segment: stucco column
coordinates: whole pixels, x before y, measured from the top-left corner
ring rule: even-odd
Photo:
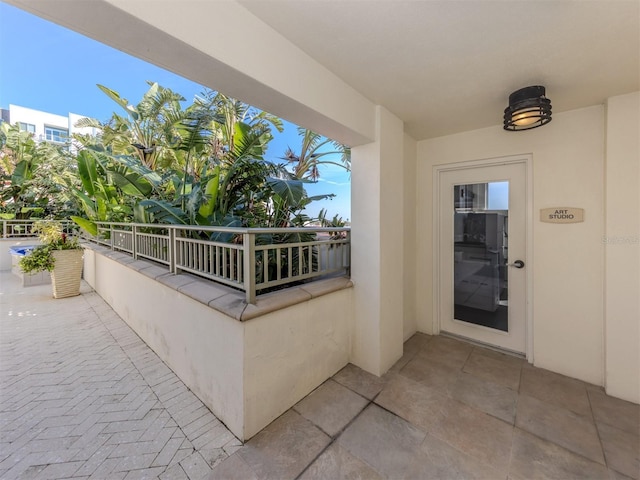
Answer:
[[[638,295],[640,288],[640,170],[639,166],[640,148],[640,92],[608,98],[607,114],[606,169],[605,173],[606,191],[605,206],[606,210],[605,261],[605,387],[608,394],[640,404],[640,302]]]
[[[379,105],[376,111],[376,142],[352,148],[352,279],[354,283],[354,312],[352,330],[352,363],[376,375],[382,375],[402,356],[403,344],[403,252],[404,244],[403,185],[403,122]]]

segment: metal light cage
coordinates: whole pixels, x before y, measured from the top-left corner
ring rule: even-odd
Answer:
[[[510,131],[516,131],[527,130],[539,127],[550,122],[552,112],[551,105],[551,101],[545,97],[545,87],[541,86],[529,86],[513,92],[509,97],[509,105],[504,111],[504,129]]]

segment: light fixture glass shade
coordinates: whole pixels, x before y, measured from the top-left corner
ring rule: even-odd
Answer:
[[[509,97],[509,105],[504,111],[504,129],[511,131],[527,130],[539,127],[551,121],[551,101],[545,97],[545,87],[541,86],[532,86],[523,88],[512,93]]]

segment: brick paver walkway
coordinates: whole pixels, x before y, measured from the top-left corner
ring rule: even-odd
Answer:
[[[53,300],[50,285],[23,288],[16,277],[7,272],[0,272],[0,479],[50,479],[73,478],[124,479],[159,478],[163,479],[200,479],[208,475],[211,469],[242,445],[179,379],[113,311],[100,297],[84,285],[82,296]]]

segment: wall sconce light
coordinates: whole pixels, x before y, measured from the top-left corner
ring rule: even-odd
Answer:
[[[512,93],[509,97],[509,105],[504,111],[504,129],[510,131],[515,131],[526,130],[536,128],[551,122],[551,101],[545,97],[545,87],[541,86],[530,86],[518,90]]]

